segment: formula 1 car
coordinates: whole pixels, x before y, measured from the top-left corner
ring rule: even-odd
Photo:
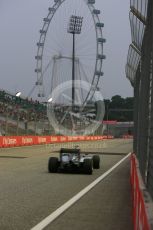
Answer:
[[[55,157],[50,157],[48,163],[48,171],[51,173],[55,173],[61,171],[65,171],[72,172],[72,171],[85,173],[86,174],[92,174],[94,168],[95,169],[99,169],[100,167],[100,159],[99,155],[95,155],[91,156],[87,154],[81,154],[81,152],[79,148],[71,149],[61,148],[60,151],[59,158]]]

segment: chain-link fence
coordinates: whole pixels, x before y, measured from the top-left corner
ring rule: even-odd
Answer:
[[[132,39],[132,43],[129,48],[128,58],[127,59],[126,72],[127,76],[131,83],[134,88],[135,105],[134,106],[135,109],[134,114],[134,150],[139,160],[140,170],[147,187],[147,188],[153,198],[153,74],[153,64],[152,66],[153,58],[153,0],[132,0],[131,3],[130,19],[131,27]]]
[[[10,136],[27,135],[54,135],[55,133],[53,128],[50,124],[48,120],[29,121],[25,121],[13,120],[8,117],[0,117],[0,134],[4,136]]]

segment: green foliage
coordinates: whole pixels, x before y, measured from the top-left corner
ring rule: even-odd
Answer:
[[[133,116],[134,102],[134,98],[132,97],[123,98],[119,95],[116,95],[112,97],[111,100],[107,99],[104,100],[105,104],[105,111],[106,109],[104,120],[109,120],[126,121],[133,121]]]

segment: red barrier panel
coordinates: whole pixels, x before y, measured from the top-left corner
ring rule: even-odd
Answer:
[[[3,140],[2,142],[2,138],[4,137],[0,136],[0,148],[3,147],[2,144]]]
[[[18,138],[19,137],[10,136],[8,137],[2,137],[1,142],[1,146],[4,147],[13,147],[18,146],[18,141],[19,143]]]
[[[138,167],[135,155],[133,153],[131,156],[131,175],[130,175],[132,190],[133,210],[133,214],[134,230],[151,230],[148,219],[146,209],[145,203],[142,190],[140,186],[140,179],[138,175]]]
[[[109,139],[113,139],[114,137],[110,135],[108,136],[4,136],[6,137],[1,136],[0,139],[0,148],[5,147],[3,148],[22,146],[39,145],[55,143],[71,142],[86,141],[91,141]]]
[[[20,142],[18,142],[19,146],[28,146],[26,145],[30,146],[28,145],[34,145],[35,143],[35,137],[31,136],[23,136],[19,138],[21,139],[17,140]]]

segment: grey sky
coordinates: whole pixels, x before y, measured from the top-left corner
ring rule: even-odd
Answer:
[[[36,44],[39,38],[39,31],[42,26],[42,19],[47,15],[48,7],[52,6],[53,1],[47,0],[0,0],[0,28],[1,32],[0,43],[0,75],[1,83],[0,87],[8,90],[14,93],[19,90],[26,96],[34,85],[36,80],[36,74],[34,73],[35,65],[35,57],[37,49]],[[128,14],[129,10],[129,0],[96,0],[96,6],[102,11],[101,18],[105,25],[103,32],[104,37],[108,40],[104,47],[104,53],[106,54],[107,58],[104,63],[103,68],[104,75],[103,80],[103,86],[102,86],[104,98],[109,98],[115,94],[119,94],[125,97],[133,95],[131,86],[125,75],[125,69],[126,59],[131,37],[130,34],[130,30]]]

